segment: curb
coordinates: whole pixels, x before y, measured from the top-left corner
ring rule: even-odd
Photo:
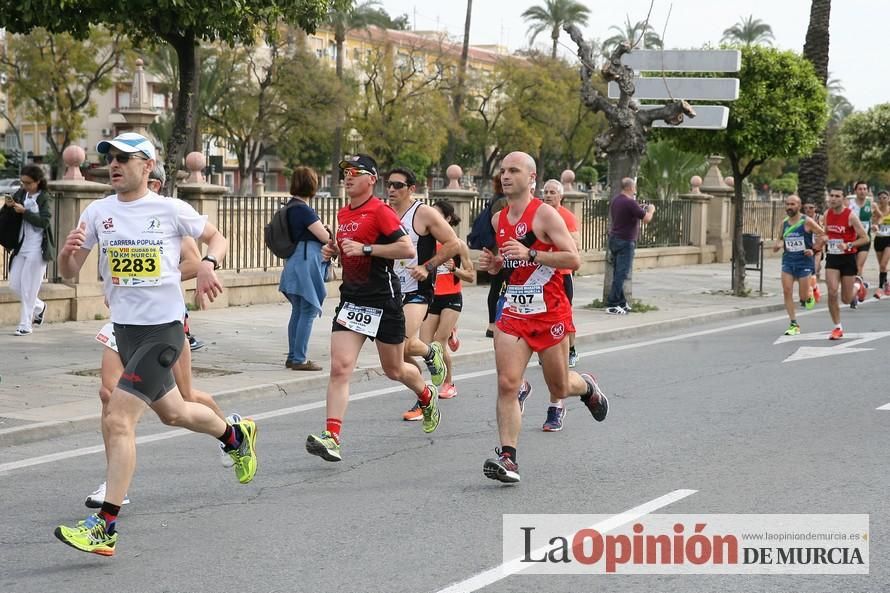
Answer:
[[[784,303],[732,309],[682,317],[655,322],[646,322],[631,326],[576,335],[576,344],[590,344],[595,342],[616,340],[643,336],[663,331],[683,328],[731,319],[765,314],[784,310]],[[101,417],[97,414],[78,417],[64,421],[41,422],[0,430],[0,447],[15,446],[91,430],[98,432]],[[221,404],[245,402],[269,396],[271,392],[279,391],[286,397],[290,388],[314,389],[328,384],[328,374],[318,376],[293,379],[275,383],[266,383],[214,393],[214,399]],[[494,349],[452,354],[454,362],[471,361],[475,363],[494,361]],[[362,369],[353,375],[351,384],[361,384],[383,376],[382,367]],[[148,416],[144,423],[162,424],[157,418]]]

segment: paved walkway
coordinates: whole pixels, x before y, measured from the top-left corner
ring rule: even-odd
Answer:
[[[93,338],[105,321],[50,323],[26,337],[12,337],[12,327],[0,334],[0,446],[41,439],[91,427],[99,428],[98,371],[102,346]],[[208,345],[192,355],[197,387],[215,395],[225,410],[235,401],[278,394],[284,399],[303,388],[325,386],[327,379],[330,325],[336,299],[327,298],[323,317],[316,321],[310,345],[310,357],[326,369],[320,372],[297,372],[283,367],[286,354],[286,328],[290,307],[286,304],[257,305],[193,313],[191,321],[193,333]],[[631,337],[663,329],[679,327],[782,309],[778,258],[765,261],[764,294],[743,298],[730,296],[730,264],[716,264],[636,271],[634,277],[634,297],[659,310],[613,317],[583,306],[602,296],[602,275],[576,278],[575,315],[579,346],[589,345],[599,340]],[[488,322],[485,301],[488,286],[465,287],[465,309],[459,325],[462,345],[454,360],[459,374],[461,360],[493,360],[491,340],[483,336]],[[360,358],[356,382],[381,374],[375,349],[366,345]],[[829,330],[828,313],[813,330]],[[748,286],[757,287],[757,272],[748,272]],[[779,323],[776,328],[777,335],[785,328]]]

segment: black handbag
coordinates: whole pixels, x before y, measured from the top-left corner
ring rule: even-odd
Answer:
[[[21,230],[23,219],[23,215],[18,213],[11,207],[0,208],[0,245],[10,251],[17,249],[20,244]]]

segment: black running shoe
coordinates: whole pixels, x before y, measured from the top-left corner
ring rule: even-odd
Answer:
[[[517,483],[521,480],[518,471],[518,466],[509,455],[504,454],[498,449],[494,449],[498,457],[487,459],[484,463],[483,468],[483,472],[486,477],[505,483]]]
[[[608,413],[609,406],[608,399],[598,385],[594,376],[588,373],[581,373],[580,376],[590,387],[591,394],[581,396],[581,401],[585,404],[595,420],[601,422],[605,419]]]

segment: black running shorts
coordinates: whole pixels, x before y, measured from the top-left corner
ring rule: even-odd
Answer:
[[[118,383],[121,389],[138,397],[150,405],[160,399],[175,387],[175,382],[172,369],[183,348],[183,324],[177,321],[159,325],[129,325],[113,324],[118,351],[124,370]]]

